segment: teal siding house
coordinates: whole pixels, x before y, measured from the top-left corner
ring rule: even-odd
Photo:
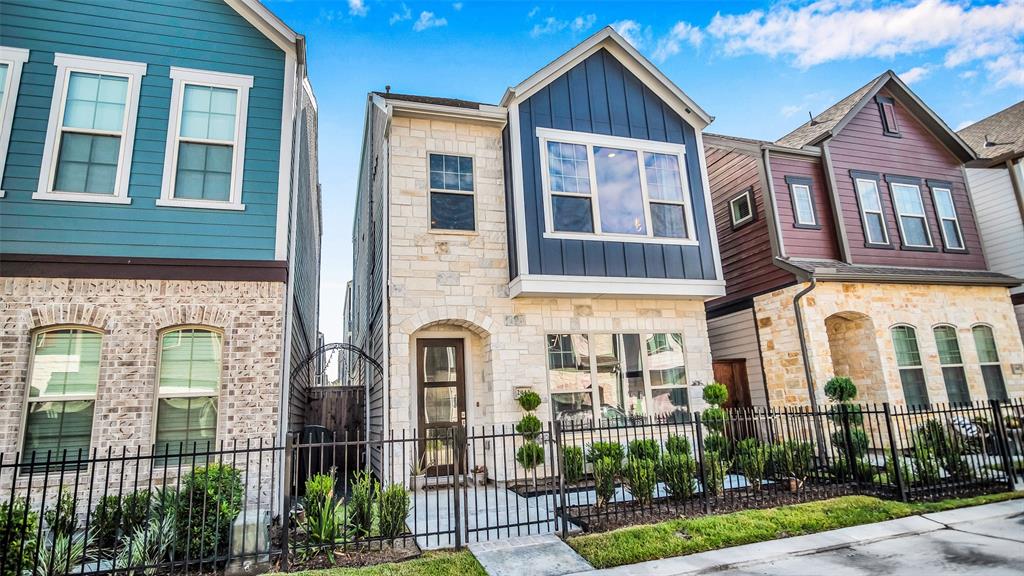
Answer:
[[[87,4],[61,1],[6,0],[0,5],[0,301],[0,453],[72,454],[111,447],[148,447],[173,454],[190,446],[249,439],[280,440],[289,427],[300,428],[305,389],[312,375],[290,373],[317,345],[320,236],[316,101],[306,76],[304,40],[256,0],[95,0]]]

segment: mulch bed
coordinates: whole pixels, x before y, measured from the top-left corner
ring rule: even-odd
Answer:
[[[535,485],[532,480],[519,481],[507,484],[506,488],[520,496],[528,498],[532,497],[552,495],[558,493],[560,489],[557,477],[553,478],[538,478]],[[573,483],[566,482],[565,487],[566,493],[590,490],[594,490],[594,483],[590,478]]]
[[[377,541],[365,542],[343,546],[339,544],[336,548],[327,547],[319,548],[312,546],[306,549],[303,542],[293,542],[289,568],[291,572],[338,567],[360,567],[383,563],[403,561],[419,557],[422,553],[412,537],[398,539],[392,544]]]

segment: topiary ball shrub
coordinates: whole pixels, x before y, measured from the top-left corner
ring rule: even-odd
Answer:
[[[682,454],[689,455],[691,450],[691,445],[689,440],[686,436],[678,435],[670,435],[667,439],[665,445],[665,451],[669,454]]]
[[[599,460],[605,458],[609,458],[620,466],[624,456],[624,451],[622,445],[616,442],[607,442],[599,441],[591,444],[588,450],[587,461],[593,464]]]
[[[703,399],[709,404],[713,406],[723,406],[728,399],[728,390],[726,386],[717,382],[713,382],[703,387]]]
[[[715,432],[720,433],[724,430],[727,417],[727,414],[725,410],[716,406],[706,409],[701,415],[701,420],[707,428]]]
[[[523,390],[517,395],[516,400],[520,406],[524,411],[531,412],[538,408],[541,403],[541,398],[539,394],[532,390]]]
[[[731,454],[731,443],[728,438],[718,433],[709,434],[704,440],[704,452],[714,452],[721,455],[727,455]]]
[[[516,454],[516,460],[524,469],[531,470],[544,463],[544,447],[532,441],[527,441],[519,448]]]
[[[855,459],[867,454],[869,447],[869,439],[865,431],[859,428],[851,428],[849,436],[849,447],[847,444],[847,437],[845,432],[841,430],[832,433],[830,438],[836,449],[844,453],[850,452]]]
[[[542,429],[542,423],[535,415],[526,413],[516,426],[516,431],[528,440],[532,440],[538,436]]]
[[[629,442],[628,447],[628,458],[636,458],[656,461],[660,456],[660,448],[656,439],[636,439]]]
[[[845,403],[853,400],[857,394],[857,390],[856,386],[850,378],[837,376],[829,380],[825,385],[824,390],[827,397],[834,402],[841,403]]]

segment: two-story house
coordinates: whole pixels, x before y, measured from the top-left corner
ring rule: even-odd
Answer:
[[[740,404],[777,407],[824,403],[823,385],[834,376],[850,376],[859,388],[858,401],[921,404],[1002,399],[1024,395],[1024,354],[1009,291],[1021,280],[989,270],[963,165],[976,157],[970,147],[892,72],[886,72],[779,140],[767,142],[709,135],[704,139],[728,294],[708,304],[708,319],[716,376],[731,385]]]
[[[351,340],[383,363],[383,375],[370,374],[369,411],[371,431],[419,429],[427,438],[456,423],[476,426],[515,422],[522,414],[514,400],[518,389],[531,388],[542,396],[541,419],[619,418],[628,415],[684,415],[702,400],[692,385],[713,378],[703,302],[724,293],[700,132],[712,118],[612,29],[606,27],[505,93],[498,105],[379,91],[368,95],[354,234]]]
[[[289,382],[290,367],[316,346],[320,239],[320,211],[316,157],[316,102],[306,77],[304,40],[255,0],[92,2],[87,5],[54,0],[43,5],[31,2],[0,2],[0,172],[0,333],[0,453],[52,460],[125,447],[172,452],[224,441],[279,438],[290,406],[301,406],[302,381]]]
[[[975,151],[977,159],[969,163],[966,171],[971,190],[986,257],[991,269],[1024,279],[1024,183],[1024,100],[958,131],[958,133]],[[1010,289],[1019,328],[1024,338],[1024,285]]]

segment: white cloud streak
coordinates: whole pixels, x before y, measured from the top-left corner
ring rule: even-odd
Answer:
[[[443,17],[437,18],[433,12],[427,11],[423,11],[417,20],[413,25],[413,30],[418,32],[437,27],[443,27],[447,25],[447,20]]]
[[[400,11],[393,13],[389,20],[389,24],[393,25],[399,22],[411,20],[412,18],[412,12],[408,5],[402,2],[400,6]]]
[[[625,39],[636,48],[639,49],[645,45],[643,27],[635,20],[626,19],[614,22],[609,25]]]
[[[681,50],[683,45],[687,44],[695,48],[700,46],[704,38],[704,34],[701,29],[690,24],[684,21],[679,21],[673,27],[667,35],[660,38],[652,55],[655,61],[663,62],[670,57],[678,54]]]
[[[924,65],[926,66],[919,66],[913,67],[906,71],[898,74],[898,75],[906,84],[911,85],[925,78],[931,74],[932,70],[930,66]]]
[[[584,14],[576,17],[570,20],[561,20],[552,16],[546,17],[538,23],[534,25],[529,34],[534,38],[546,35],[553,34],[569,29],[574,33],[578,33],[586,31],[593,27],[596,22],[597,18],[595,14]],[[531,11],[531,16],[534,12],[535,11]]]
[[[364,17],[368,14],[368,8],[365,4],[364,0],[348,0],[349,14],[353,16]]]

